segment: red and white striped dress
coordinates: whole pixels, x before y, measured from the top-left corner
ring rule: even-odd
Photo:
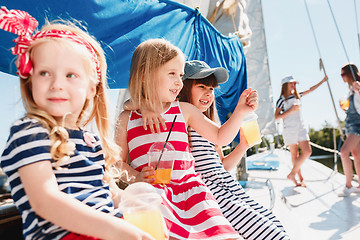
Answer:
[[[152,134],[149,128],[145,131],[142,125],[142,115],[136,112],[131,112],[127,126],[129,151],[130,151],[131,166],[138,171],[149,164],[146,154],[153,143],[157,141],[165,141],[175,115],[178,115],[169,138],[169,142],[174,146],[176,151],[184,152],[187,157],[179,160],[175,160],[170,184],[163,186],[156,184],[154,186],[163,199],[161,210],[166,222],[170,236],[179,239],[239,239],[240,237],[228,221],[222,214],[220,209],[214,197],[194,169],[194,160],[191,154],[188,142],[188,136],[184,119],[178,102],[173,102],[167,111],[161,114],[166,122],[167,130],[162,129],[160,134]]]

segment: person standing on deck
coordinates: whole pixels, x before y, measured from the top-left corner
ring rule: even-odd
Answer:
[[[343,190],[339,195],[341,197],[346,197],[353,193],[360,193],[360,184],[357,188],[352,186],[353,167],[352,162],[350,158],[350,152],[354,158],[354,162],[355,170],[358,176],[360,176],[360,108],[360,74],[357,68],[354,64],[349,63],[342,67],[341,72],[341,76],[343,81],[347,83],[350,90],[348,100],[348,105],[347,109],[342,107],[346,111],[345,128],[346,134],[346,138],[344,143],[341,148],[341,158],[345,176],[346,176],[346,184]]]
[[[293,182],[298,186],[306,187],[300,168],[306,158],[310,156],[312,152],[307,131],[304,124],[300,110],[301,106],[300,98],[315,90],[329,78],[326,76],[319,82],[305,91],[298,93],[296,86],[298,82],[293,76],[289,75],[284,77],[282,80],[282,86],[280,98],[277,100],[275,114],[275,120],[283,119],[283,138],[285,143],[290,149],[293,167],[287,178]],[[299,154],[298,146],[301,150],[301,154]],[[299,179],[296,179],[296,174]]]

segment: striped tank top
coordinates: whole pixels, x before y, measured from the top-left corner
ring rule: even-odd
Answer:
[[[195,171],[201,174],[202,179],[206,185],[210,190],[217,201],[224,216],[227,218],[234,228],[244,239],[251,240],[285,240],[289,238],[280,221],[274,216],[272,212],[259,204],[249,197],[239,183],[233,178],[229,172],[225,170],[219,157],[215,149],[215,145],[201,136],[191,128],[191,138],[192,146],[191,150],[192,154],[195,159]]]
[[[183,153],[181,158],[175,160],[170,184],[162,185],[157,184],[153,185],[161,196],[163,200],[161,207],[161,211],[166,223],[170,236],[179,239],[237,239],[241,237],[236,233],[227,219],[223,216],[219,207],[215,199],[194,169],[194,160],[190,152],[185,121],[178,102],[173,102],[170,106],[161,116],[165,119],[167,130],[164,130],[161,126],[161,133],[151,133],[149,128],[145,131],[142,125],[142,117],[140,113],[136,112],[131,112],[129,118],[127,129],[128,135],[128,143],[131,161],[130,165],[136,170],[139,171],[149,163],[146,155],[151,145],[155,142],[163,142],[165,141],[175,116],[177,117],[168,141],[172,144],[177,152]]]

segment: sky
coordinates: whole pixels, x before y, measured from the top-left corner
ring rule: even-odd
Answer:
[[[306,90],[318,82],[324,77],[324,73],[319,69],[319,56],[307,14],[304,1],[296,0],[262,0],[265,31],[268,52],[270,73],[274,102],[279,98],[281,87],[281,80],[283,76],[291,74],[301,83],[296,86],[299,91]],[[334,23],[327,0],[307,0],[308,7],[318,42],[321,55],[329,80],[330,86],[340,120],[345,120],[345,113],[340,108],[338,102],[348,91],[347,85],[343,81],[340,75],[341,67],[348,62],[347,58]],[[302,112],[305,124],[308,128],[321,129],[326,121],[333,126],[337,126],[335,112],[326,82],[315,91],[302,98]],[[353,0],[329,0],[333,12],[350,61],[360,67],[360,52],[358,39],[355,13]],[[360,2],[357,0],[357,12],[360,16]]]
[[[297,87],[300,91],[307,89],[321,80],[324,75],[319,69],[319,56],[305,8],[304,1],[296,0],[262,0],[263,13],[271,79],[274,102],[278,99],[281,89],[281,78],[286,75],[292,74],[300,83]],[[345,113],[339,108],[338,100],[348,92],[347,86],[342,80],[340,74],[341,67],[348,62],[329,9],[327,0],[307,0],[321,54],[329,80],[340,120],[345,120]],[[3,105],[1,112],[0,125],[0,152],[2,152],[9,134],[9,128],[13,122],[24,115],[17,78],[0,72],[0,101]],[[360,54],[354,6],[354,0],[329,0],[339,28],[350,61],[360,67]],[[328,88],[326,83],[302,99],[302,112],[305,124],[308,128],[321,129],[326,120],[331,125],[336,126],[336,119]],[[111,110],[113,120],[115,117],[115,107],[118,96],[118,90],[108,90],[109,96],[112,103]],[[360,2],[357,2],[357,11],[360,16]]]

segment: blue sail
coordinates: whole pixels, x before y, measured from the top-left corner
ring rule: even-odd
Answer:
[[[240,40],[237,36],[228,37],[221,34],[203,17],[197,9],[193,9],[176,2],[165,0],[65,0],[58,1],[40,0],[33,1],[25,0],[2,0],[1,5],[10,9],[20,9],[28,12],[39,21],[39,26],[43,25],[45,18],[51,21],[59,18],[80,20],[87,28],[89,32],[101,42],[107,56],[109,83],[109,88],[127,88],[132,54],[138,44],[145,40],[152,38],[164,38],[180,48],[185,54],[188,60],[196,59],[206,61],[212,68],[221,66],[229,70],[229,80],[221,85],[221,89],[217,89],[215,93],[220,120],[224,122],[228,114],[234,110],[241,92],[247,87],[245,58]],[[16,35],[0,30],[0,71],[8,73],[15,74],[14,56],[10,53],[10,48],[14,46],[12,40],[16,38]]]

